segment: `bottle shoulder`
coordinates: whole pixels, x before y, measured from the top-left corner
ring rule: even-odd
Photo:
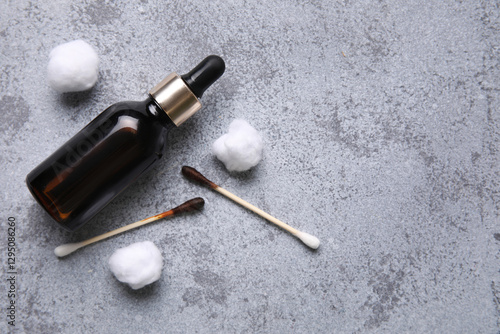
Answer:
[[[121,117],[130,118],[134,118],[141,121],[141,122],[150,126],[162,126],[168,130],[174,126],[173,122],[168,117],[157,105],[152,98],[148,97],[145,101],[123,101],[115,103],[102,112],[100,116],[104,118],[116,118]]]
[[[123,114],[136,115],[139,117],[142,115],[146,115],[146,104],[142,101],[121,101],[115,103],[111,105],[102,112],[101,115],[105,115],[110,116],[114,114],[118,114],[123,115]]]

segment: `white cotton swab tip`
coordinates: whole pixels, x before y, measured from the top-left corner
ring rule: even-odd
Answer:
[[[69,243],[71,244],[66,244],[59,246],[54,249],[54,254],[58,257],[63,257],[75,251],[81,247],[84,246],[80,243]]]
[[[320,243],[319,239],[314,236],[304,232],[299,231],[295,236],[298,238],[305,244],[309,247],[313,249],[317,249],[319,247]]]

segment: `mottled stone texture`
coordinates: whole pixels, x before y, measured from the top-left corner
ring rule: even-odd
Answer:
[[[500,329],[500,152],[500,10],[498,1],[404,0],[356,1],[181,1],[5,0],[0,2],[0,180],[2,185],[0,247],[3,273],[6,269],[6,218],[11,215],[17,218],[18,309],[18,333],[498,333]],[[122,100],[141,100],[149,89],[171,71],[185,72],[208,54],[219,54],[227,61],[227,73],[203,96],[204,109],[170,135],[168,155],[154,170],[128,189],[83,229],[73,234],[63,231],[45,215],[24,186],[25,175],[107,106]],[[57,44],[81,38],[97,48],[101,58],[99,82],[90,92],[59,95],[48,88],[45,73],[49,52]],[[241,174],[229,174],[210,152],[210,147],[234,118],[244,118],[261,131],[265,139],[264,159],[254,170]],[[115,280],[105,263],[116,248],[149,239],[161,249],[166,263],[161,280],[136,292]],[[320,237],[322,244],[317,251],[311,251],[292,236],[208,189],[201,188],[183,179],[179,167],[188,163],[216,182],[295,227]],[[196,195],[206,198],[205,211],[156,223],[81,250],[65,259],[56,259],[52,250],[59,244],[87,238],[166,210]],[[0,307],[7,307],[5,277],[1,277]],[[9,330],[5,316],[1,316],[0,333]]]

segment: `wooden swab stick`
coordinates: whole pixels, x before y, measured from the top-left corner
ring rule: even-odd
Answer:
[[[316,249],[319,247],[320,243],[319,239],[307,233],[298,230],[281,221],[242,199],[212,182],[195,169],[188,166],[182,166],[182,174],[187,178],[202,184],[218,192],[257,214],[294,235],[310,248]]]
[[[139,227],[166,217],[201,209],[204,205],[204,200],[198,197],[190,200],[170,210],[133,223],[103,234],[81,242],[75,243],[64,244],[55,248],[54,252],[56,256],[61,257],[68,255],[78,249],[91,244],[129,230]]]

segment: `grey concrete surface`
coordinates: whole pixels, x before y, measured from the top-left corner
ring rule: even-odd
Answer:
[[[110,1],[72,0],[34,1],[21,0],[0,2],[0,46],[1,234],[0,332],[28,333],[500,333],[500,233],[499,164],[500,120],[500,5],[498,1],[238,1]],[[208,54],[219,54],[226,60],[227,72],[203,97],[204,109],[171,134],[167,156],[154,170],[125,191],[84,228],[72,234],[57,227],[32,198],[23,182],[27,173],[109,105],[118,101],[143,99],[150,88],[172,71],[185,72]],[[47,86],[45,71],[50,50],[58,44],[81,38],[97,48],[101,61],[99,82],[90,92],[59,95]],[[242,174],[229,174],[210,152],[210,146],[235,118],[245,118],[265,136],[264,159],[255,169]],[[136,292],[115,280],[107,267],[107,258],[118,248],[143,240],[152,240],[161,250],[166,264],[160,281]],[[199,169],[212,180],[295,227],[320,237],[322,244],[316,252],[310,250],[293,237],[219,195],[184,180],[179,171],[184,163]],[[205,211],[150,225],[81,250],[62,260],[52,254],[57,245],[90,237],[166,210],[196,195],[206,198]],[[16,218],[16,327],[8,325],[7,217]]]

